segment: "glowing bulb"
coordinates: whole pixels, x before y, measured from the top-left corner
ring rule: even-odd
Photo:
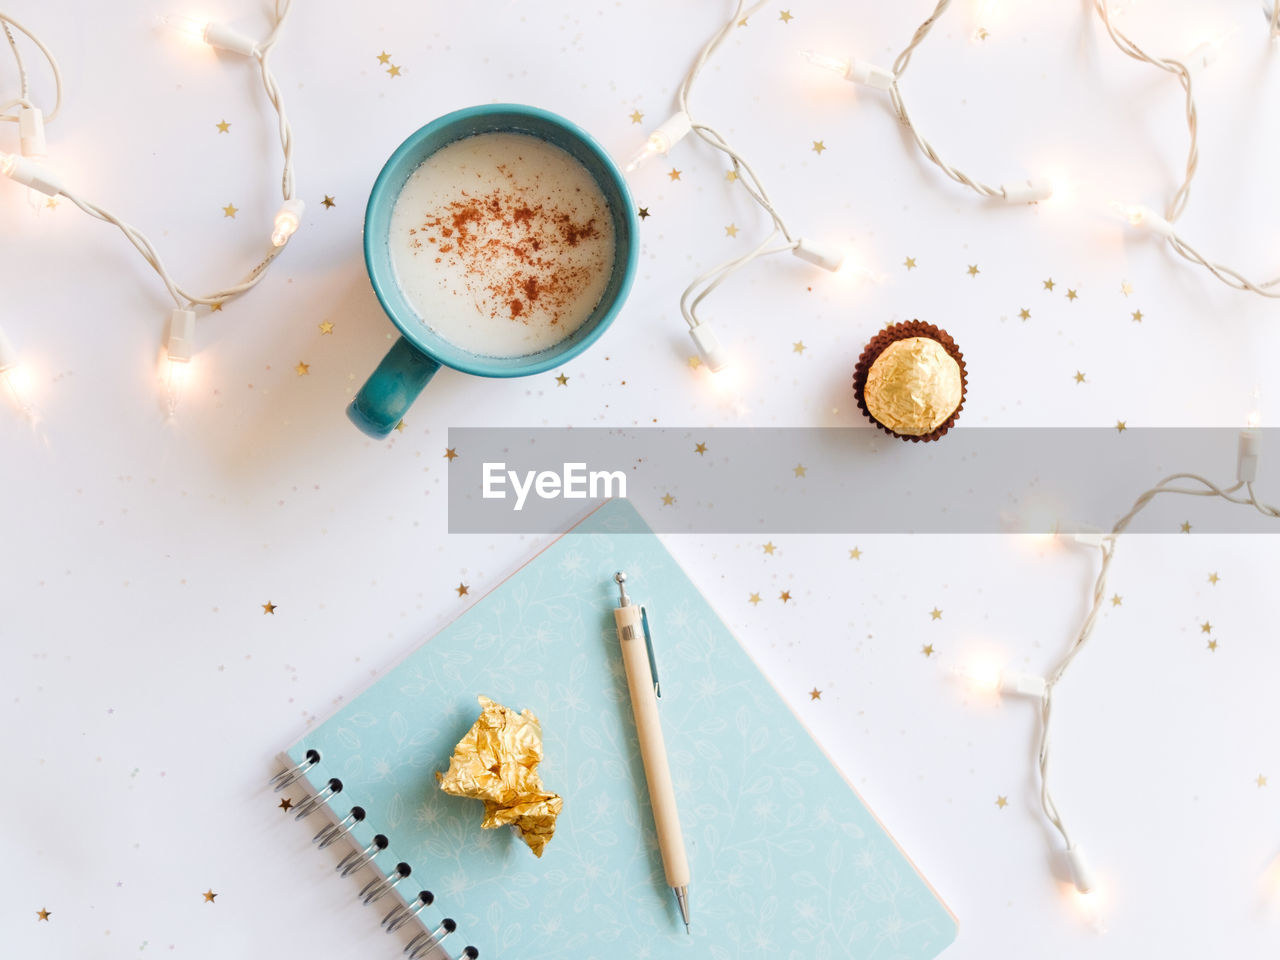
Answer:
[[[805,50],[801,54],[809,63],[836,73],[842,77],[848,77],[851,65],[848,59],[821,53],[813,50]]]
[[[204,43],[209,25],[208,21],[188,15],[175,14],[160,16],[160,23],[185,40],[193,42]]]
[[[190,363],[194,350],[195,315],[193,309],[175,308],[170,314],[166,346],[162,358],[162,374],[168,419],[172,419],[190,376]]]
[[[0,371],[0,380],[3,384],[9,400],[24,417],[34,418],[34,408],[29,396],[29,378],[24,368],[16,365]]]
[[[177,359],[173,357],[166,357],[164,361],[165,367],[164,378],[165,400],[167,419],[173,419],[190,375],[190,361]]]
[[[274,227],[271,239],[274,246],[278,247],[283,246],[298,229],[305,206],[303,201],[295,197],[284,202],[276,214],[274,220]]]
[[[647,160],[659,154],[664,155],[668,154],[672,147],[686,136],[692,129],[692,122],[687,113],[679,111],[654,130],[650,134],[643,146],[631,157],[625,169],[629,173]]]
[[[990,662],[978,661],[965,667],[955,669],[956,675],[965,681],[973,693],[986,696],[996,696],[1001,694],[1036,698],[1044,696],[1046,687],[1045,680],[1039,676],[1003,669]]]
[[[1173,235],[1174,229],[1173,224],[1150,208],[1143,205],[1126,205],[1113,200],[1110,207],[1133,227],[1144,229],[1163,237],[1169,237]]]

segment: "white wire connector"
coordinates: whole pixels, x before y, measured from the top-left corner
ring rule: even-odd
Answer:
[[[1143,205],[1124,205],[1114,201],[1112,207],[1133,227],[1147,230],[1161,237],[1167,238],[1173,235],[1174,231],[1173,224],[1150,208]]]
[[[272,244],[276,247],[280,247],[287,243],[289,239],[299,228],[302,216],[305,210],[305,202],[296,197],[285,201],[275,215],[273,231],[271,238]]]
[[[30,106],[21,106],[18,116],[21,155],[34,160],[43,160],[47,158],[47,147],[45,133],[43,112],[38,108]]]
[[[728,360],[718,338],[710,325],[704,322],[700,322],[691,328],[689,332],[704,362],[712,373],[718,373],[728,365]]]
[[[1053,193],[1053,183],[1046,179],[1029,179],[1017,183],[1000,185],[1004,200],[1011,204],[1027,204],[1040,202],[1049,199]]]
[[[192,309],[176,308],[171,311],[166,338],[164,365],[164,382],[166,409],[169,420],[174,417],[188,378],[190,363],[194,354],[194,345],[196,316]]]
[[[1086,895],[1095,889],[1094,877],[1082,850],[1078,845],[1072,845],[1067,848],[1067,858],[1071,881],[1078,892]]]
[[[20,412],[34,421],[37,419],[32,405],[26,391],[26,382],[17,353],[4,331],[0,328],[0,382],[9,396],[10,401]]]
[[[1237,480],[1243,484],[1250,484],[1256,481],[1261,451],[1261,434],[1255,427],[1251,426],[1240,432],[1238,441]]]
[[[853,57],[842,58],[808,50],[803,52],[803,56],[812,64],[833,71],[847,81],[872,88],[886,90],[891,88],[895,80],[895,74],[890,70]]]
[[[834,272],[838,271],[844,262],[845,256],[843,252],[814,241],[800,237],[791,252],[799,258],[829,271]]]
[[[0,172],[16,182],[51,197],[59,195],[63,190],[63,185],[57,174],[44,164],[36,160],[11,154],[0,153]]]
[[[257,42],[225,24],[209,22],[193,17],[181,15],[169,15],[161,18],[161,23],[183,36],[203,42],[212,47],[248,57],[257,55],[259,51]]]
[[[1035,698],[1043,698],[1047,686],[1044,678],[1037,675],[979,665],[955,669],[955,674],[966,682],[974,692],[984,694],[999,694]]]
[[[626,172],[631,172],[648,159],[658,154],[667,155],[674,145],[690,133],[692,129],[691,117],[683,111],[679,111],[651,132],[644,145],[633,154],[626,167]]]
[[[1082,530],[1070,535],[1072,540],[1084,546],[1095,547],[1101,548],[1108,541],[1114,539],[1113,535],[1104,531],[1094,530]]]

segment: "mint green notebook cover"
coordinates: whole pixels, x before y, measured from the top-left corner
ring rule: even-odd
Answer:
[[[955,919],[804,728],[629,502],[608,502],[524,566],[337,714],[293,745],[287,754],[297,764],[313,749],[322,757],[305,775],[315,792],[336,776],[344,788],[327,803],[336,818],[359,804],[368,815],[350,834],[361,849],[379,832],[390,840],[374,863],[385,876],[405,861],[414,871],[372,910],[430,889],[436,901],[420,915],[428,930],[449,916],[459,927],[444,943],[456,957],[471,943],[485,960],[664,958],[668,957],[927,960],[955,939]],[[478,716],[480,694],[540,717],[544,735],[543,782],[565,799],[554,837],[539,861],[510,829],[481,831],[481,803],[445,795],[436,787],[435,770],[446,770],[453,747]],[[660,709],[691,871],[691,936],[687,936],[663,874],[613,620],[616,570],[627,571],[629,594],[647,607],[662,690]]]

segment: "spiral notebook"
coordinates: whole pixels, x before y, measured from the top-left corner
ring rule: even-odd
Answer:
[[[328,817],[316,843],[344,843],[350,851],[338,868],[367,882],[352,889],[381,912],[387,929],[415,924],[417,957],[437,954],[512,960],[762,956],[796,958],[846,957],[927,960],[955,939],[956,920],[839,771],[835,768],[629,502],[614,499],[601,507],[526,564],[347,706],[290,748],[276,787],[304,785],[300,819],[320,810]],[[543,783],[565,799],[554,837],[539,861],[509,828],[481,831],[482,803],[443,794],[434,779],[479,713],[478,694],[539,716],[544,736]],[[662,688],[661,714],[690,864],[691,936],[687,936],[663,873],[612,616],[617,600],[614,572],[628,573],[628,591],[647,608]],[[398,940],[386,944],[385,956],[396,956]]]

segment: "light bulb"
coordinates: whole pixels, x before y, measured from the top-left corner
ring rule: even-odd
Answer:
[[[296,231],[299,227],[302,215],[305,210],[305,204],[301,199],[292,198],[285,201],[275,215],[273,232],[271,238],[273,245],[277,247],[283,246]]]
[[[175,416],[177,408],[185,391],[190,372],[190,361],[182,360],[171,357],[164,357],[164,383],[166,418],[172,420]]]
[[[956,674],[966,682],[973,693],[989,696],[1004,695],[1038,698],[1044,695],[1046,687],[1045,681],[1042,677],[1001,668],[992,663],[980,661],[955,670]]]
[[[199,43],[244,56],[254,56],[259,52],[255,41],[224,24],[209,22],[199,18],[183,15],[167,15],[160,18],[160,23],[188,42]]]
[[[7,395],[8,400],[20,413],[34,420],[34,409],[30,399],[28,373],[20,363],[11,342],[2,330],[0,330],[0,381],[3,385],[3,393]]]
[[[836,73],[845,79],[848,75],[850,68],[850,60],[812,50],[805,50],[801,54],[809,63]]]
[[[195,314],[192,309],[176,308],[171,311],[162,362],[162,375],[168,420],[173,418],[190,376],[190,364],[194,351]]]
[[[160,24],[185,40],[201,43],[205,43],[205,32],[208,26],[208,21],[193,16],[178,14],[172,14],[159,17]]]
[[[686,136],[692,130],[692,121],[688,115],[681,110],[651,132],[643,146],[631,157],[625,171],[630,172],[637,168],[640,164],[654,156],[668,154],[672,147]]]
[[[1171,236],[1174,231],[1172,223],[1148,207],[1140,204],[1126,205],[1113,200],[1110,207],[1133,227],[1147,230],[1165,238]]]
[[[802,237],[797,240],[791,252],[797,257],[831,272],[836,272],[840,270],[845,258],[843,251]]]

